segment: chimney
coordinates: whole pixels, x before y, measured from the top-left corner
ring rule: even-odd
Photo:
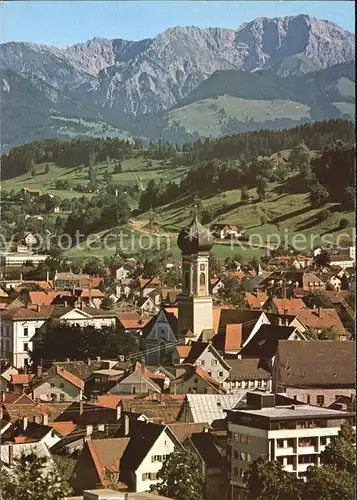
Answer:
[[[12,466],[13,464],[13,445],[11,444],[8,445],[9,453],[9,466]]]
[[[282,318],[278,318],[278,325],[281,326],[282,326]]]
[[[318,307],[318,317],[321,318],[322,318],[322,308],[320,307]]]
[[[46,281],[49,282],[49,271],[47,271],[46,274]]]
[[[43,414],[42,417],[42,424],[47,426],[48,424],[48,414]]]
[[[82,399],[79,403],[79,415],[82,415],[83,413],[83,408],[84,410],[83,405],[83,401]]]
[[[64,300],[64,307],[67,307],[68,305],[68,304],[67,300]]]
[[[70,362],[70,358],[66,358],[66,362],[70,363],[68,362]]]
[[[27,428],[28,424],[28,420],[27,416],[24,416],[22,422],[22,429],[24,432]]]
[[[116,407],[116,417],[117,421],[119,421],[121,416],[121,407],[120,402],[119,402]]]
[[[126,415],[124,417],[124,435],[127,436],[129,435],[130,426],[130,422],[129,417],[130,416]]]
[[[101,357],[99,356],[96,357],[97,362],[100,362],[101,361]]]
[[[40,308],[41,308],[40,304],[37,304],[36,307],[36,311],[39,312],[40,312]]]
[[[87,365],[90,366],[91,364],[91,360],[89,357],[87,360]]]

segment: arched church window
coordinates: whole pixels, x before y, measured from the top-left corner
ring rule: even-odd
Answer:
[[[204,287],[206,283],[206,278],[205,273],[201,273],[200,276],[200,287]]]

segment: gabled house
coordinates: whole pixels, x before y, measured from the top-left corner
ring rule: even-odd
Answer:
[[[161,287],[161,282],[159,278],[153,277],[155,278],[147,279],[142,279],[144,278],[139,279],[139,293],[140,297],[145,297],[155,291]]]
[[[225,394],[225,391],[222,386],[223,382],[221,383],[209,376],[206,371],[199,367],[191,365],[180,365],[183,373],[175,379],[171,381],[170,388],[170,392],[173,394]]]
[[[268,324],[270,323],[265,313],[261,311],[228,309],[221,309],[217,330],[217,334],[212,339],[212,343],[215,348],[226,357],[234,357],[236,358],[241,348],[245,345],[246,341],[256,333],[263,324]]]
[[[10,386],[13,391],[18,393],[27,392],[31,386],[32,381],[35,376],[34,374],[24,373],[22,374],[15,374],[11,375],[10,382]]]
[[[160,310],[160,308],[155,302],[151,296],[152,295],[147,296],[139,299],[137,304],[140,310],[142,315],[150,315],[150,316],[158,314]]]
[[[46,401],[57,401],[64,402],[81,401],[83,397],[84,385],[84,381],[80,379],[65,369],[61,366],[56,365],[49,370],[45,376],[41,376],[32,381],[32,395],[35,400]]]
[[[148,365],[161,364],[163,360],[171,358],[176,345],[178,344],[176,337],[178,320],[173,314],[169,313],[163,308],[162,308],[159,313],[148,322],[143,329],[141,341],[141,346],[145,353],[145,363]]]
[[[210,280],[210,293],[213,295],[217,295],[220,290],[223,289],[224,289],[224,283],[222,278],[214,278]]]
[[[238,229],[239,228],[235,225],[225,224],[213,224],[210,229],[213,235],[218,238],[221,239],[234,238],[238,238],[242,236],[243,235],[242,231]]]
[[[310,309],[306,308],[299,311],[295,311],[293,312],[301,323],[308,329],[315,329],[319,331],[325,328],[331,328],[334,333],[336,334],[336,338],[340,340],[345,340],[348,335],[346,330],[335,308],[314,308]],[[287,311],[288,316],[292,311]]]
[[[354,399],[356,394],[355,383],[356,370],[355,361],[355,341],[303,341],[295,343],[280,340],[278,344],[273,371],[273,391],[312,405],[323,406],[329,406],[342,395]]]
[[[138,492],[148,491],[151,485],[156,482],[157,473],[161,468],[165,457],[173,452],[175,448],[182,448],[181,444],[172,432],[168,426],[126,418],[120,432],[121,437],[110,439],[91,440],[87,441],[79,458],[73,475],[72,484],[76,493],[88,488],[94,488],[99,485],[106,486],[112,477],[121,482],[123,490],[127,487],[130,491]]]
[[[279,340],[299,341],[306,340],[305,336],[295,327],[270,325],[262,325],[258,331],[249,339],[242,349],[239,354],[241,358],[256,358],[267,361],[263,368],[266,368],[269,372],[274,362],[275,355],[278,345]]]
[[[61,440],[61,435],[57,430],[48,425],[48,416],[43,414],[42,423],[30,422],[26,416],[21,419],[14,422],[2,435],[2,443],[28,443],[35,442],[44,443],[49,449]]]
[[[173,354],[173,363],[174,365],[181,364],[189,354],[191,347],[190,345],[180,345],[176,346],[174,351]]]
[[[220,383],[221,383],[228,377],[230,370],[230,366],[217,351],[212,344],[203,342],[195,341],[190,345],[190,349],[186,357],[183,361],[184,364],[190,364],[201,368],[206,371],[208,375]]]
[[[249,292],[247,293],[246,293],[244,298],[246,306],[251,310],[261,310],[268,299],[269,298],[267,294],[258,292],[253,293]]]
[[[133,371],[123,376],[108,392],[110,394],[134,394],[161,393],[161,382],[163,385],[164,377],[154,374],[143,364],[137,362]]]

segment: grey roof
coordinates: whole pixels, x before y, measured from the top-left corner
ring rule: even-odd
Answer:
[[[247,391],[245,390],[241,390],[237,394],[231,395],[207,394],[186,394],[187,402],[191,411],[193,422],[197,423],[202,422],[206,422],[209,424],[216,420],[221,420],[225,418],[226,414],[225,409],[233,409],[245,395]]]
[[[286,417],[298,418],[309,417],[307,418],[318,417],[345,418],[348,416],[348,412],[344,411],[334,410],[328,408],[320,407],[309,405],[299,405],[293,406],[286,406],[266,408],[259,409],[253,410],[236,410],[240,412],[251,415],[261,416],[273,419],[276,418],[288,418]]]

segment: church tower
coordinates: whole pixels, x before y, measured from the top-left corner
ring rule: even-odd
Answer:
[[[202,225],[199,221],[196,212],[192,222],[181,231],[178,236],[177,242],[182,254],[182,292],[178,298],[178,331],[179,337],[183,335],[189,330],[193,333],[193,337],[196,341],[204,329],[212,329],[213,322],[212,299],[209,288],[210,283],[209,276],[209,252],[213,245],[213,237],[209,230]]]

